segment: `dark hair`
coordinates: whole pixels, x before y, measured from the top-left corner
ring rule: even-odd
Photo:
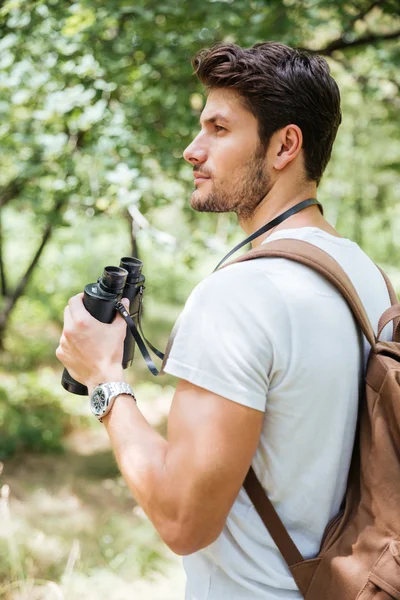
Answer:
[[[261,143],[266,150],[272,134],[291,123],[298,125],[302,129],[306,176],[309,180],[316,181],[318,185],[331,155],[332,148],[338,128],[341,122],[340,97],[338,86],[330,74],[329,66],[323,57],[294,49],[277,42],[256,43],[252,48],[244,49],[234,44],[219,43],[208,49],[201,50],[192,61],[195,73],[208,90],[215,88],[228,88],[236,90],[245,103],[247,109],[251,111],[258,121],[258,130]]]

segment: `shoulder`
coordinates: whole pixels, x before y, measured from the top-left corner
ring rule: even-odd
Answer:
[[[259,410],[264,410],[270,376],[273,372],[277,351],[276,346],[282,344],[289,321],[286,316],[284,304],[278,292],[257,265],[247,262],[230,265],[206,277],[192,292],[181,315],[169,356],[165,366],[166,372],[226,398]]]
[[[270,339],[275,338],[275,333],[279,332],[281,336],[288,327],[290,319],[285,299],[285,295],[274,280],[274,270],[265,266],[267,261],[259,260],[250,260],[244,262],[232,264],[213,273],[200,282],[193,291],[187,301],[183,315],[184,320],[202,319],[214,324],[219,328],[230,328],[242,324],[242,330],[252,335],[256,335],[268,334]]]
[[[209,275],[199,283],[193,291],[190,298],[194,301],[198,299],[214,298],[213,303],[217,300],[223,303],[231,304],[234,301],[244,303],[251,302],[267,294],[279,301],[283,301],[279,287],[274,281],[273,270],[266,268],[266,260],[251,260],[228,265]]]

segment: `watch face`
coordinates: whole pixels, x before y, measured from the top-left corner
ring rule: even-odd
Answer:
[[[106,406],[107,398],[105,393],[103,389],[99,388],[94,391],[92,398],[92,401],[91,401],[93,412],[98,415],[102,415],[104,412]]]

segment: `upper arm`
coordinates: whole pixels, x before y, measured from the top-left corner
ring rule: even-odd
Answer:
[[[250,466],[257,447],[263,422],[270,380],[279,364],[276,358],[277,337],[282,340],[287,333],[287,314],[279,292],[254,260],[252,264],[236,264],[207,278],[193,292],[186,305],[164,371],[179,378],[169,418],[168,431],[167,473],[173,474],[170,480],[176,482],[178,489],[171,491],[171,497],[179,498],[174,504],[180,513],[175,520],[177,533],[171,536],[179,541],[182,551],[194,551],[211,543],[220,533]]]
[[[226,521],[229,512],[242,485],[257,447],[264,417],[263,412],[232,401],[180,379],[174,396],[168,422],[168,440],[169,446],[165,468],[177,474],[179,501],[181,514],[177,516],[180,531],[179,540],[174,550],[181,554],[188,554],[208,545],[218,537]]]

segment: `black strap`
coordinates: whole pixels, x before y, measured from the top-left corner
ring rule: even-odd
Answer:
[[[317,205],[323,215],[323,207],[316,198],[309,198],[292,207],[274,219],[257,230],[234,248],[222,259],[214,270],[215,271],[232,255],[245,245],[249,243],[264,233],[275,227],[291,216],[308,207],[308,206]]]
[[[141,337],[139,332],[133,320],[126,309],[124,305],[120,302],[116,302],[115,307],[116,309],[126,322],[129,329],[135,340],[148,368],[151,372],[155,376],[159,375],[159,371],[152,360],[144,342]],[[161,355],[160,358],[163,356],[161,352],[158,354]]]
[[[144,340],[153,352],[162,360],[164,359],[164,354],[160,351],[154,346],[151,343],[146,337],[143,331],[142,324],[142,316],[143,298],[143,294],[145,287],[146,286],[141,286],[140,292],[140,297],[138,315],[138,322],[140,333],[141,333]]]
[[[146,343],[150,348],[160,359],[164,360],[165,355],[151,344],[146,338],[143,332],[141,321],[142,309],[142,304],[144,285],[140,290],[140,300],[138,314],[138,322],[140,334],[132,318],[121,302],[117,302],[115,307],[124,319],[135,340],[148,368],[153,375],[157,376],[160,372],[155,365],[146,347]],[[323,215],[323,208],[316,198],[309,198],[292,207],[271,221],[260,228],[244,240],[229,252],[219,263],[214,271],[218,269],[229,257],[245,245],[269,230],[275,227],[291,216],[308,207],[308,206],[317,205]],[[140,332],[144,338],[141,337]]]

